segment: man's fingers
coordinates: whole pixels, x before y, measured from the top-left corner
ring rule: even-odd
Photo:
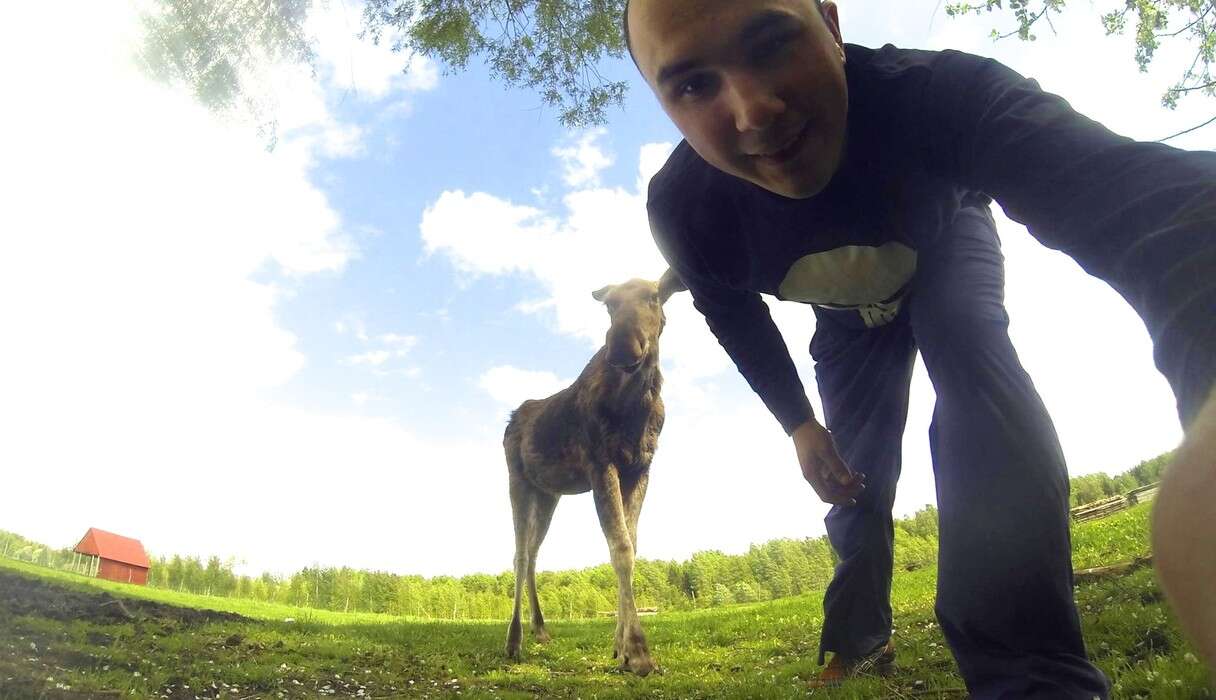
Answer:
[[[822,475],[828,480],[842,488],[850,491],[855,488],[859,491],[864,488],[864,474],[852,471],[846,464],[835,455],[829,455],[819,460]]]
[[[863,475],[850,471],[839,459],[825,459],[821,458],[816,460],[816,483],[812,482],[812,486],[823,501],[834,505],[853,504],[864,488]]]
[[[845,494],[839,492],[832,484],[831,480],[826,478],[820,473],[813,471],[804,475],[806,479],[822,502],[838,505],[847,503],[853,498]]]

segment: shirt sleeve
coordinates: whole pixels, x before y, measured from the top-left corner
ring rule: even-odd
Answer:
[[[695,307],[704,317],[710,329],[745,379],[788,434],[814,415],[803,386],[783,338],[771,317],[768,307],[758,293],[729,288],[714,279],[701,254],[683,241],[679,230],[667,223],[652,199],[648,206],[652,235],[668,263],[689,289]]]
[[[1041,90],[1037,83],[992,60],[957,52],[942,52],[924,86],[917,144],[925,151],[913,155],[938,173],[993,196],[1011,218],[1027,226],[1033,236],[1047,246],[1067,253],[1089,273],[1107,282],[1129,302],[1144,321],[1153,340],[1155,362],[1172,386],[1184,426],[1193,418],[1216,380],[1216,152],[1179,150],[1163,144],[1132,141],[1077,113],[1064,99]]]

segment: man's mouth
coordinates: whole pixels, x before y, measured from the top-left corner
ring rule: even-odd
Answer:
[[[803,124],[801,128],[788,138],[772,147],[763,148],[759,153],[749,154],[758,160],[776,163],[783,163],[789,160],[799,153],[809,130],[809,122]]]

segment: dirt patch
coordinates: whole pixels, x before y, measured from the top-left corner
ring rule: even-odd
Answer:
[[[0,570],[0,618],[32,615],[59,621],[83,620],[104,624],[156,620],[178,625],[190,625],[224,621],[248,621],[247,618],[231,613],[184,608],[130,598],[119,598],[104,592],[89,593],[58,585],[34,578]]]

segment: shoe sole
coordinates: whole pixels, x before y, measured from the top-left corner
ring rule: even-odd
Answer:
[[[830,680],[814,679],[808,684],[813,688],[833,688],[838,687],[850,680],[869,677],[891,677],[897,673],[898,667],[892,659],[891,661],[877,663],[872,667],[850,671],[844,678]]]

